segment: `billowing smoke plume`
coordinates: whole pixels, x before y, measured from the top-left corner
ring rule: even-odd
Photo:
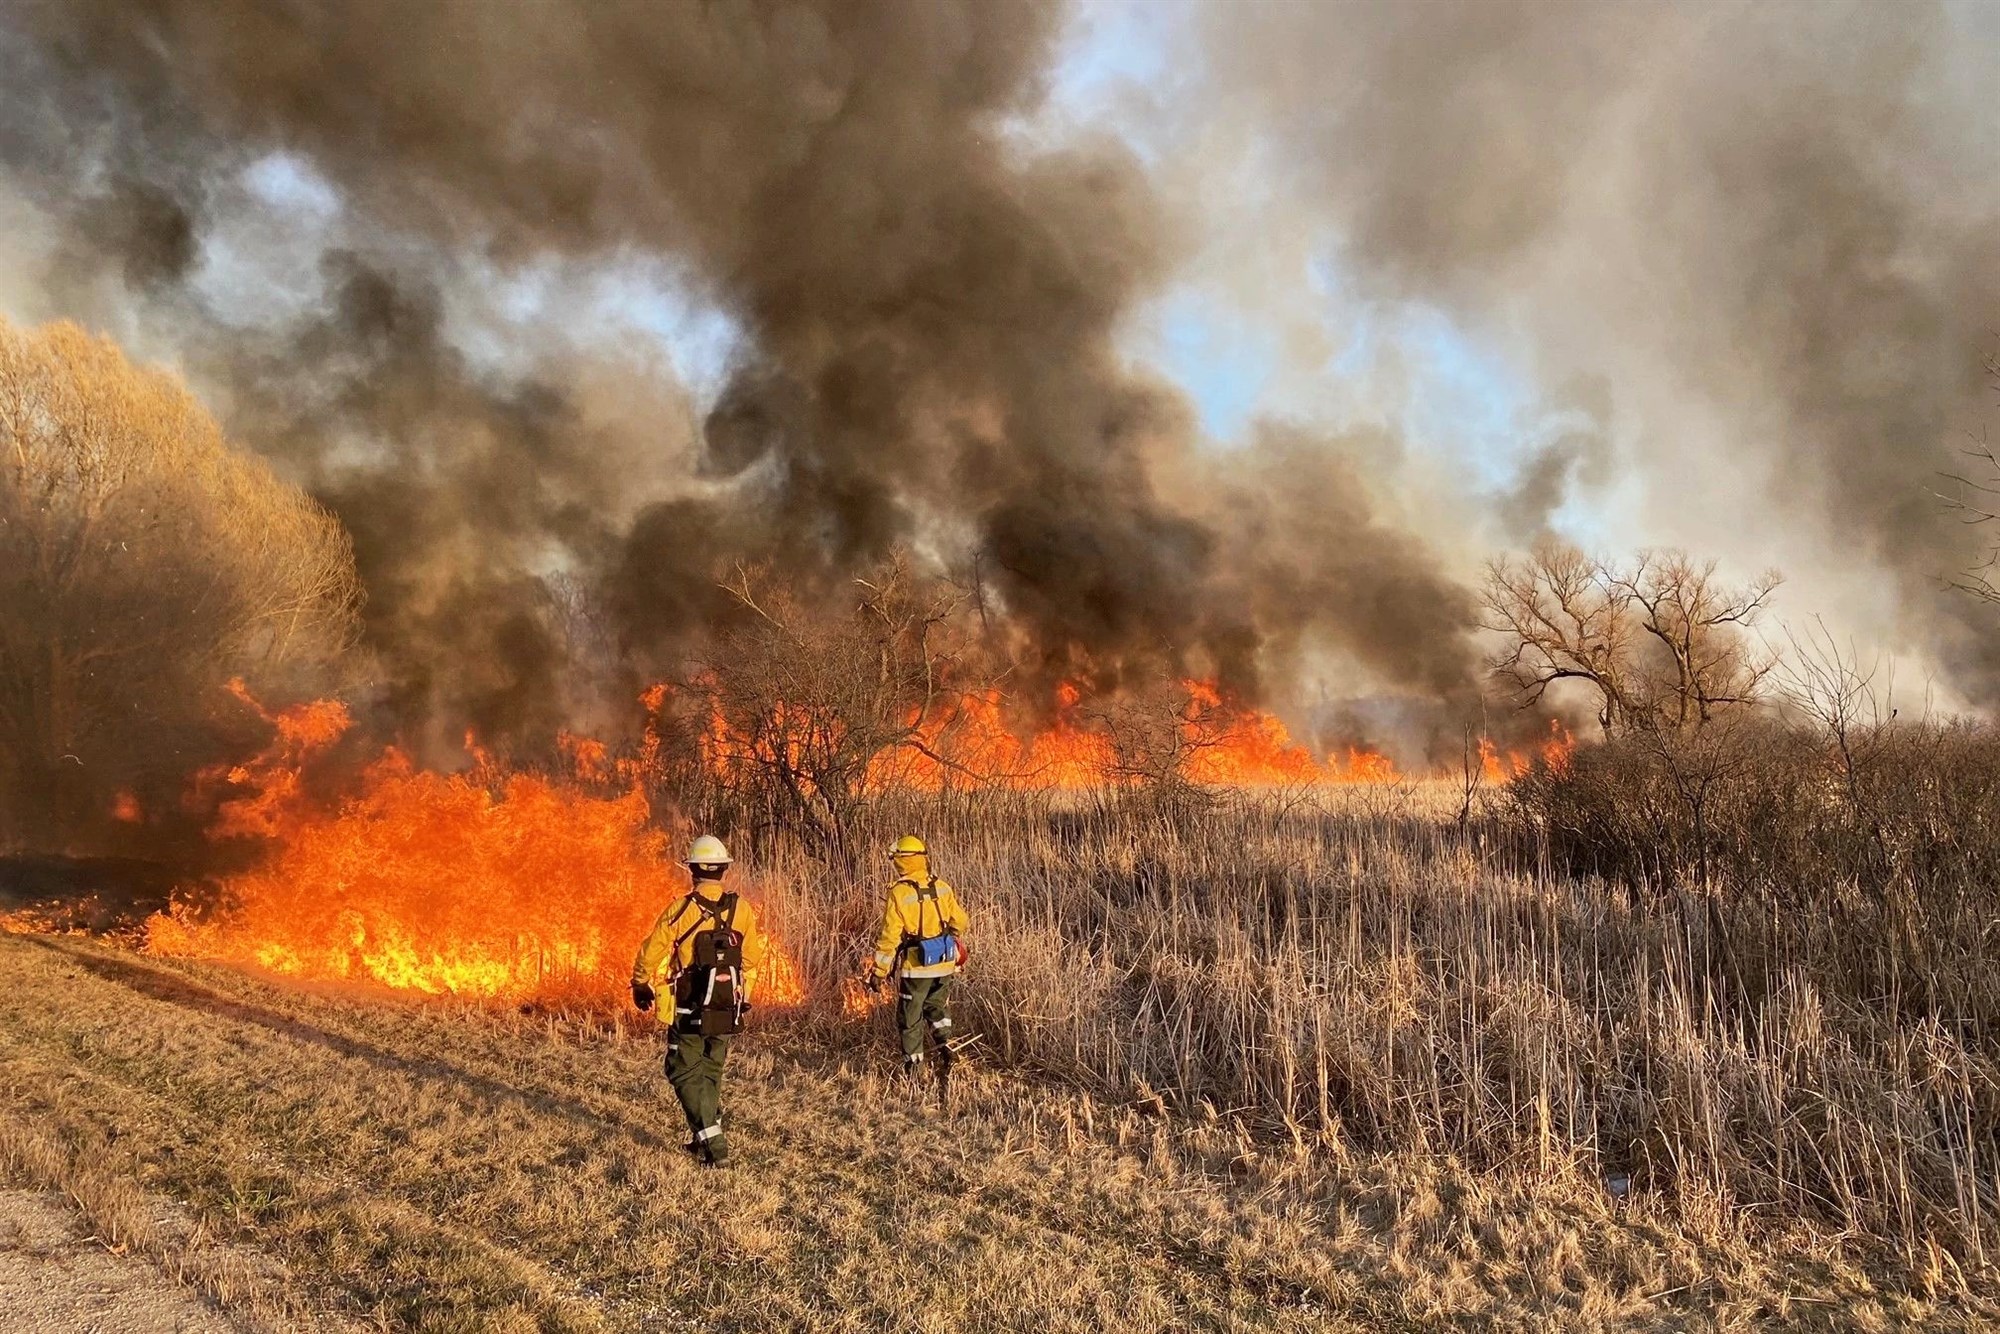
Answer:
[[[1175,259],[1171,221],[1132,155],[1111,142],[1040,151],[1009,125],[1036,106],[1060,26],[1053,6],[984,0],[716,5],[255,4],[233,0],[31,0],[0,23],[0,153],[10,185],[60,224],[49,280],[58,308],[151,329],[215,389],[234,432],[289,464],[352,528],[394,725],[507,732],[577,716],[580,662],[614,682],[696,640],[715,612],[714,569],[733,559],[772,561],[802,585],[830,581],[903,545],[980,574],[1047,670],[1147,661],[1216,671],[1254,695],[1309,653],[1343,656],[1372,678],[1448,695],[1472,680],[1471,599],[1419,542],[1379,517],[1368,485],[1337,449],[1280,431],[1223,463],[1201,449],[1179,393],[1133,372],[1113,343],[1122,319],[1157,287]],[[564,266],[640,270],[663,264],[738,324],[740,349],[703,423],[666,370],[568,335],[482,360],[450,333],[455,303]],[[310,256],[304,318],[246,326],[205,296],[199,270],[258,214],[242,176],[276,153],[330,189],[338,244]]]
[[[1513,346],[1547,383],[1583,374],[1609,387],[1620,418],[1635,427],[1625,464],[1643,475],[1651,528],[1758,563],[1778,558],[1794,576],[1792,597],[1945,667],[1957,688],[1989,703],[2000,693],[2000,643],[1983,608],[1939,585],[1977,556],[1933,496],[1971,432],[1990,422],[1991,396],[1981,365],[2000,322],[2000,143],[1991,132],[1993,14],[1982,6],[1930,4],[1600,4],[1590,0],[1437,0],[1421,4],[1227,6],[1207,29],[1216,106],[1234,108],[1282,167],[1290,202],[1319,214],[1344,241],[1346,263],[1371,295],[1438,304]],[[1534,526],[1592,454],[1560,450],[1537,459],[1503,516],[1518,535]]]

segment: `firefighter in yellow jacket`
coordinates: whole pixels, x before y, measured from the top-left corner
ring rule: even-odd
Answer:
[[[924,1064],[926,1031],[936,1048],[935,1067],[940,1093],[947,1092],[951,1065],[954,1059],[952,1021],[948,1006],[950,987],[964,959],[969,920],[951,885],[930,872],[926,846],[920,838],[907,834],[894,845],[891,855],[897,877],[888,889],[869,980],[874,988],[900,969],[899,1008],[904,1069],[914,1077]]]
[[[729,1155],[721,1124],[721,1086],[731,1035],[739,1031],[768,948],[753,905],[722,889],[732,858],[720,840],[706,834],[693,842],[685,857],[693,881],[690,893],[667,907],[641,945],[632,972],[633,1003],[642,1011],[652,1007],[662,978],[673,1000],[673,1013],[669,1018],[665,1071],[686,1116],[691,1137],[686,1149],[701,1162],[720,1167]]]

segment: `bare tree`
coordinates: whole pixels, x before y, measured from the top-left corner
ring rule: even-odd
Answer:
[[[133,366],[113,344],[65,323],[25,332],[0,320],[0,736],[6,804],[25,825],[60,841],[73,821],[109,795],[107,783],[160,750],[183,750],[164,761],[177,775],[188,767],[187,738],[231,675],[271,684],[302,684],[341,656],[354,638],[361,595],[348,539],[334,518],[259,461],[231,447],[206,411],[171,374]]]
[[[807,606],[756,569],[740,569],[723,586],[743,612],[738,625],[724,633],[695,685],[713,706],[717,726],[709,737],[711,778],[769,806],[779,818],[794,822],[808,841],[830,857],[852,858],[856,817],[873,775],[904,750],[950,769],[956,762],[932,743],[955,702],[981,683],[970,678],[964,640],[957,623],[967,595],[955,585],[916,576],[906,559],[896,558],[873,578],[853,580],[851,600],[832,609]]]
[[[1194,772],[1202,754],[1228,746],[1235,738],[1241,714],[1225,707],[1215,691],[1183,681],[1162,679],[1147,685],[1127,688],[1087,705],[1082,713],[1089,726],[1107,739],[1110,751],[1105,776],[1112,783],[1132,786],[1166,802],[1185,802],[1195,796]]]
[[[1591,558],[1570,546],[1550,541],[1522,561],[1494,561],[1484,591],[1488,627],[1508,637],[1494,664],[1495,673],[1524,705],[1537,703],[1559,682],[1577,680],[1595,691],[1604,737],[1629,742],[1661,778],[1687,824],[1690,875],[1705,894],[1712,889],[1711,829],[1717,801],[1746,779],[1755,753],[1755,710],[1779,658],[1754,633],[1781,579],[1774,571],[1740,587],[1720,580],[1715,562],[1698,562],[1679,551],[1642,551],[1627,565]],[[1721,940],[1719,910],[1709,897],[1711,935]]]
[[[1504,558],[1490,563],[1483,595],[1487,627],[1507,637],[1492,665],[1494,672],[1524,706],[1537,704],[1559,682],[1576,681],[1595,695],[1598,721],[1607,737],[1622,731],[1683,732],[1707,725],[1721,708],[1757,699],[1776,660],[1752,633],[1781,579],[1773,571],[1742,587],[1721,582],[1714,562],[1698,563],[1679,551],[1645,551],[1623,567],[1590,557],[1568,544],[1547,541],[1522,560]]]
[[[1629,597],[1603,566],[1569,544],[1545,541],[1523,560],[1503,558],[1490,562],[1483,594],[1486,628],[1507,636],[1507,647],[1490,663],[1496,677],[1508,686],[1524,707],[1540,704],[1550,687],[1564,681],[1576,681],[1596,693],[1598,722],[1608,736],[1632,710],[1635,687],[1633,680],[1638,631],[1630,612]]]
[[[1774,570],[1741,587],[1720,583],[1715,560],[1697,564],[1682,551],[1643,551],[1632,569],[1622,574],[1607,570],[1654,650],[1645,668],[1632,677],[1638,694],[1637,721],[1678,732],[1714,722],[1718,708],[1756,701],[1778,659],[1750,633],[1782,580]],[[1657,670],[1661,653],[1669,670]]]

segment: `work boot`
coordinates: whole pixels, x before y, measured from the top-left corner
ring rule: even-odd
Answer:
[[[724,1165],[729,1156],[727,1141],[718,1123],[705,1133],[698,1132],[688,1149],[698,1162],[711,1167]]]

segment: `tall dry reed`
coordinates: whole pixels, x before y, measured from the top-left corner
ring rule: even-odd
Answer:
[[[1307,794],[1104,798],[1012,793],[883,798],[868,811],[864,846],[917,829],[974,912],[973,958],[961,1006],[985,1059],[1121,1097],[1163,1101],[1194,1115],[1233,1115],[1256,1132],[1329,1147],[1447,1154],[1477,1169],[1590,1177],[1672,1202],[1691,1225],[1720,1227],[1772,1211],[1812,1217],[1861,1242],[1978,1263],[1993,1243],[2000,1079],[1991,1017],[2000,1016],[2000,977],[1982,932],[1938,940],[1914,918],[1923,908],[1870,892],[1855,878],[1816,890],[1811,913],[1773,896],[1679,882],[1632,887],[1563,867],[1522,800],[1495,796],[1473,820],[1454,820],[1458,794],[1420,785]],[[763,837],[764,890],[780,927],[800,948],[820,1021],[839,1023],[841,985],[866,949],[885,874],[831,872],[779,838]]]

